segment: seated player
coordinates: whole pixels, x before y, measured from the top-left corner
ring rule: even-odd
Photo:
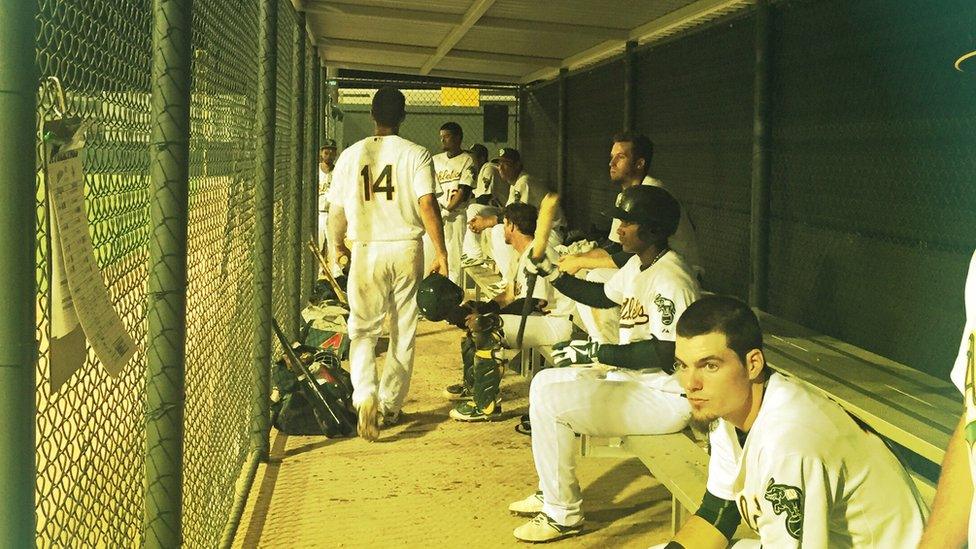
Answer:
[[[513,203],[505,208],[504,233],[505,241],[513,248],[515,257],[509,269],[511,282],[503,292],[489,302],[468,302],[444,313],[431,315],[424,295],[420,296],[421,308],[427,318],[441,318],[469,331],[461,345],[463,382],[446,388],[445,395],[451,400],[461,400],[449,414],[458,421],[482,421],[498,419],[501,415],[500,383],[503,365],[502,348],[515,349],[527,287],[525,271],[531,253],[537,217],[537,209],[529,204]],[[570,337],[573,328],[569,316],[573,303],[553,289],[545,280],[538,279],[532,293],[534,314],[526,318],[522,346],[529,347],[552,344]],[[555,253],[550,246],[547,250],[551,261],[555,259]]]
[[[647,136],[630,132],[624,132],[614,136],[610,153],[609,172],[610,181],[621,186],[621,191],[639,185],[653,186],[667,189],[662,182],[648,175],[653,155],[653,144]],[[582,254],[570,254],[562,257],[558,263],[559,269],[569,274],[592,281],[605,282],[629,259],[629,255],[621,252],[617,231],[620,220],[613,219],[606,242]],[[578,314],[581,322],[593,339],[601,343],[615,343],[618,331],[617,320],[620,312],[616,309],[595,310],[585,305],[578,305]],[[702,272],[697,246],[695,230],[686,211],[683,207],[681,217],[674,235],[669,240],[670,247],[680,255],[699,276]],[[617,194],[617,201],[621,200],[621,194]]]
[[[502,179],[498,171],[497,162],[488,162],[488,152],[484,145],[476,144],[470,148],[470,154],[474,160],[474,166],[478,175],[475,180],[473,191],[474,200],[467,206],[467,220],[479,215],[494,215],[501,211],[501,205],[505,203],[508,195],[508,186]],[[488,233],[476,233],[466,228],[463,243],[461,262],[462,268],[481,264],[485,261],[485,248],[489,246]]]
[[[575,474],[575,433],[599,436],[622,436],[634,434],[660,434],[681,431],[687,424],[691,409],[671,371],[674,363],[674,326],[683,311],[699,297],[700,289],[691,268],[667,244],[678,223],[681,208],[671,195],[662,189],[644,186],[626,190],[613,215],[621,221],[618,232],[623,250],[634,255],[607,283],[587,281],[563,274],[545,259],[533,267],[541,277],[550,279],[555,288],[572,299],[598,308],[620,307],[619,344],[601,344],[591,340],[575,340],[558,346],[554,353],[557,366],[598,362],[610,368],[556,368],[540,371],[531,382],[529,405],[533,456],[539,480],[539,491],[509,506],[511,512],[535,517],[514,531],[515,537],[523,541],[546,542],[581,533],[583,524],[581,489]]]
[[[706,492],[701,507],[663,548],[726,548],[741,519],[759,535],[759,540],[739,540],[734,547],[896,548],[917,546],[928,511],[907,471],[878,435],[855,420],[841,407],[805,385],[765,368],[760,324],[749,306],[734,298],[709,295],[689,307],[678,321],[675,353],[677,373],[692,409],[692,422],[708,430],[711,451]]]

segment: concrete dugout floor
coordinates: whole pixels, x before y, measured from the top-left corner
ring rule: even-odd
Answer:
[[[399,425],[381,432],[379,441],[288,436],[273,431],[271,463],[260,464],[233,547],[372,547],[497,548],[520,546],[510,532],[528,519],[509,514],[507,504],[534,492],[537,483],[529,438],[513,431],[519,415],[527,412],[527,380],[511,372],[503,379],[504,421],[468,425],[448,418],[449,403],[441,397],[442,388],[459,379],[459,343],[462,332],[442,322],[420,321],[412,387]],[[665,540],[669,533],[670,496],[636,459],[581,458],[577,469],[584,490],[585,534],[549,544],[558,547],[645,547]]]

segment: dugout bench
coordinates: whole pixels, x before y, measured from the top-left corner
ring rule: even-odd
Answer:
[[[937,466],[941,464],[947,445],[962,412],[962,403],[957,389],[950,383],[854,346],[760,311],[756,311],[763,329],[767,365],[775,371],[803,382],[837,403],[862,422],[885,437]],[[705,491],[708,459],[703,440],[687,429],[682,432],[663,435],[642,435],[608,439],[580,436],[580,454],[591,457],[637,457],[672,494],[672,529],[676,530],[698,506]],[[913,470],[912,477],[924,500],[931,506],[935,492],[935,483]],[[536,348],[531,364],[552,363],[551,347]],[[752,533],[740,526],[739,535]]]

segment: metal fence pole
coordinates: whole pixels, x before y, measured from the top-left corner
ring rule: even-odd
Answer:
[[[307,206],[306,227],[309,237],[314,238],[320,248],[322,243],[318,242],[318,153],[320,145],[321,103],[320,98],[321,88],[320,69],[316,49],[312,46],[308,51],[308,59],[307,72],[310,76],[310,81],[308,101],[310,114],[308,151],[310,152],[308,164]],[[306,275],[305,284],[308,290],[305,295],[310,295],[317,268],[316,264],[312,262]]]
[[[277,34],[278,0],[260,0],[259,23],[257,114],[257,129],[255,185],[255,245],[253,270],[255,299],[253,326],[254,334],[253,366],[256,382],[252,395],[251,450],[258,453],[262,461],[267,460],[270,450],[270,417],[269,413],[271,344],[273,223],[274,175],[276,112]]]
[[[636,82],[636,73],[635,52],[637,45],[637,41],[627,41],[625,47],[624,60],[624,81],[623,89],[624,93],[623,102],[623,129],[627,131],[633,130],[636,111],[636,102],[635,98]]]
[[[568,68],[561,68],[557,79],[558,93],[557,120],[557,149],[556,153],[557,163],[556,173],[557,183],[556,191],[562,196],[565,189],[565,181],[567,174],[567,115],[566,84],[568,73]],[[563,200],[565,204],[565,196]]]
[[[153,232],[149,248],[150,267],[148,286],[146,353],[147,366],[146,453],[145,460],[146,490],[143,534],[145,546],[167,548],[181,546],[183,442],[186,319],[188,191],[189,164],[192,0],[154,0],[154,6],[151,106],[152,123],[150,152],[152,193],[150,211]]]
[[[758,0],[757,9],[755,45],[754,114],[751,197],[750,244],[751,272],[749,291],[749,302],[751,306],[763,309],[767,306],[769,237],[770,164],[769,151],[769,56],[770,38],[769,7],[768,0]]]
[[[305,98],[305,14],[300,12],[297,16],[297,24],[293,34],[293,69],[292,73],[293,95],[291,115],[292,121],[292,151],[292,187],[287,191],[291,196],[292,211],[285,214],[289,221],[288,226],[291,237],[291,248],[287,253],[291,269],[287,271],[292,278],[290,286],[292,292],[287,296],[288,318],[287,332],[292,339],[298,339],[299,332],[301,301],[301,290],[303,281],[302,266],[302,252],[304,245],[302,235],[302,218],[305,208],[304,192],[306,171],[304,167],[305,151],[305,114],[304,110]]]
[[[0,324],[0,432],[4,433],[0,447],[0,547],[32,547],[35,542],[35,383],[37,354],[36,327],[36,254],[35,153],[38,70],[34,56],[38,2],[14,2],[0,10],[0,125],[3,129],[0,139],[0,241],[0,265],[4,265],[5,275],[0,287],[0,309],[4,310]]]

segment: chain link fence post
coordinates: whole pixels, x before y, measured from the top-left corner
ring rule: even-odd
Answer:
[[[321,119],[320,88],[321,84],[318,57],[314,45],[307,50],[306,63],[306,71],[308,82],[307,90],[309,121],[306,125],[308,130],[306,134],[308,142],[307,181],[305,201],[306,213],[304,218],[306,240],[310,238],[317,241],[318,227],[318,155],[320,144],[319,136]],[[309,261],[304,277],[303,286],[303,303],[307,301],[311,293],[317,267],[316,261]]]
[[[287,191],[291,198],[292,211],[286,213],[288,220],[286,225],[291,247],[286,253],[290,267],[286,272],[291,277],[290,292],[287,298],[287,306],[288,322],[286,331],[292,339],[298,340],[299,336],[302,278],[302,262],[304,242],[302,236],[302,219],[305,207],[304,190],[306,185],[304,168],[305,150],[305,67],[306,58],[305,53],[305,13],[296,14],[297,23],[293,32],[292,69],[292,82],[293,98],[291,107],[292,131],[291,155],[292,185]]]
[[[35,60],[35,30],[38,7],[37,2],[15,2],[0,9],[0,125],[4,129],[0,147],[0,238],[0,264],[4,265],[6,274],[0,288],[0,305],[4,311],[0,332],[0,431],[4,434],[0,455],[0,547],[32,547],[35,542],[34,486],[35,472],[35,365],[37,358],[35,303],[36,282],[35,265],[36,233],[29,229],[36,224],[34,187],[36,122],[35,118],[38,81],[38,70]]]
[[[759,0],[756,9],[754,99],[751,194],[750,237],[751,274],[749,284],[749,305],[765,310],[767,305],[769,260],[770,162],[769,144],[770,140],[769,114],[769,60],[770,36],[769,5],[767,0]]]
[[[152,230],[149,246],[149,266],[146,353],[146,449],[145,458],[146,492],[143,529],[144,546],[152,548],[179,547],[182,543],[182,500],[186,319],[186,284],[190,116],[192,0],[154,0],[151,106],[152,125],[150,149],[151,179],[150,219]]]
[[[255,289],[253,366],[256,381],[252,395],[251,449],[259,454],[261,460],[266,461],[270,451],[270,417],[269,413],[271,338],[273,221],[276,110],[277,34],[278,0],[260,0],[259,21],[257,116],[257,144],[256,165],[254,282]]]

